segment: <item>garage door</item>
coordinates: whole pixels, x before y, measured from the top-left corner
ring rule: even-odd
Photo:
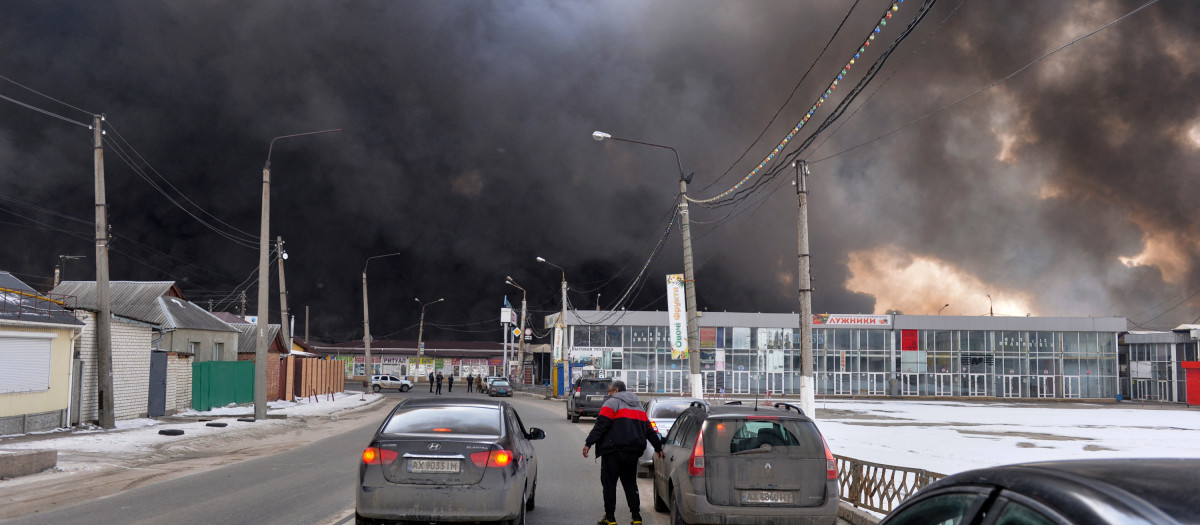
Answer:
[[[55,336],[51,334],[6,333],[0,332],[0,394],[45,391],[49,389],[50,381],[51,351],[51,342]]]

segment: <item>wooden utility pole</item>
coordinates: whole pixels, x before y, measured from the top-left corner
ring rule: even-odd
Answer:
[[[96,324],[98,405],[100,427],[108,429],[115,428],[115,420],[112,363],[111,328],[111,316],[109,298],[108,237],[107,214],[107,206],[105,198],[102,116],[96,115],[93,122],[95,193],[96,288],[96,298],[98,311]]]
[[[309,306],[305,306],[305,336],[304,340],[306,344],[309,342]]]
[[[813,362],[812,330],[811,275],[807,213],[807,197],[806,178],[809,173],[806,161],[797,160],[793,164],[796,170],[795,184],[798,198],[798,275],[801,366],[800,371],[800,407],[807,416],[815,420],[815,382]]]
[[[285,281],[284,268],[285,253],[281,236],[277,236],[277,255],[278,259],[280,288],[281,328],[280,334],[281,340],[289,353],[291,350],[290,327],[289,320],[289,313],[287,301],[287,293]]]

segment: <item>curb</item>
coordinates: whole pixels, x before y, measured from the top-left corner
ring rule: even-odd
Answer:
[[[34,474],[53,468],[57,465],[57,450],[24,450],[20,451],[0,451],[0,479],[5,479]]]

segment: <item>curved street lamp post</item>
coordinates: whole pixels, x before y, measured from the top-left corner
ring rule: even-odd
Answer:
[[[364,388],[368,386],[373,371],[371,355],[371,346],[372,339],[370,335],[369,324],[368,298],[367,287],[367,271],[370,261],[374,259],[402,255],[402,253],[392,253],[367,257],[362,274],[363,297],[364,351],[365,362],[363,384]]]

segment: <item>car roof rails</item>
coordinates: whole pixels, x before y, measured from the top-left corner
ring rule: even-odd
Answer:
[[[736,400],[734,401],[728,401],[723,404],[725,405],[741,405],[744,403],[740,400]]]
[[[701,400],[695,400],[690,402],[689,407],[698,407],[703,408],[708,413],[709,405]]]
[[[802,409],[790,403],[779,402],[772,405],[774,408],[778,408],[784,410],[793,410],[800,415],[807,417],[807,416]]]

